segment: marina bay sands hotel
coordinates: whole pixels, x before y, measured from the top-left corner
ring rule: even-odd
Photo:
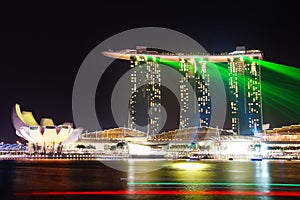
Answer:
[[[238,47],[234,52],[217,55],[190,55],[166,52],[150,49],[143,47],[138,47],[133,50],[109,51],[101,52],[106,56],[130,61],[130,67],[132,68],[130,80],[131,84],[131,98],[129,102],[129,128],[137,129],[138,107],[138,95],[143,93],[143,97],[147,102],[150,116],[147,134],[152,135],[159,133],[159,122],[161,114],[161,104],[162,94],[161,75],[161,64],[173,66],[179,71],[182,76],[179,82],[180,100],[180,112],[179,129],[183,129],[191,127],[209,127],[211,121],[212,101],[209,89],[211,78],[209,67],[213,64],[223,68],[223,77],[227,92],[228,103],[230,110],[232,130],[238,135],[251,136],[262,131],[262,106],[261,83],[261,69],[258,61],[263,59],[263,53],[259,50],[246,50],[245,47]],[[191,118],[191,112],[197,116],[197,120]],[[189,90],[193,90],[194,97],[189,96],[190,92]],[[197,101],[192,107],[190,104],[191,100]],[[143,65],[145,70],[139,70]]]

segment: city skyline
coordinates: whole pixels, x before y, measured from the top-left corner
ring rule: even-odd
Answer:
[[[121,3],[124,7],[115,7],[113,2],[98,6],[90,5],[83,6],[75,4],[68,8],[63,5],[51,5],[37,9],[26,5],[20,5],[16,7],[1,7],[1,45],[2,65],[1,80],[1,95],[0,104],[1,108],[0,123],[1,140],[8,142],[14,142],[18,139],[14,133],[14,129],[11,123],[11,109],[16,103],[20,103],[26,109],[33,110],[37,119],[46,116],[52,117],[56,124],[67,121],[73,122],[72,111],[72,88],[78,70],[86,55],[99,43],[113,35],[131,28],[153,26],[174,29],[188,35],[196,40],[209,52],[233,51],[235,46],[243,45],[250,49],[259,49],[264,52],[265,60],[298,68],[299,31],[293,28],[297,22],[299,13],[293,3],[277,1],[271,1],[252,3],[238,3],[230,1],[208,2],[195,3],[189,7],[191,11],[189,15],[182,15],[177,12],[160,11],[153,14],[153,10],[158,9],[154,4],[145,10],[146,15],[132,15],[140,8],[137,4],[125,10],[125,2]],[[96,96],[97,101],[96,110],[106,113],[106,117],[98,117],[103,128],[115,127],[109,110],[111,90],[121,75],[130,69],[126,62],[115,61],[107,71],[105,76],[99,84]],[[269,103],[264,106],[264,122],[270,122],[272,127],[299,123],[299,106],[293,101],[285,105],[272,99],[266,99]],[[299,81],[284,79],[269,71],[267,79],[279,82],[275,86],[280,88],[283,84],[279,80],[286,80],[285,88],[289,88],[295,99],[298,98]],[[170,10],[180,10],[183,6],[172,4]],[[245,15],[246,8],[254,13]],[[161,3],[161,7],[169,7],[170,5]],[[120,24],[120,20],[127,22]],[[171,113],[176,112],[169,109]],[[203,8],[200,13],[199,8]]]
[[[238,1],[230,0],[192,1],[134,1],[79,1],[3,2],[0,7],[0,191],[1,199],[119,199],[229,199],[271,199],[300,197],[300,102],[300,61],[299,57],[300,31],[298,27],[300,14],[297,1],[267,0]],[[133,52],[139,48],[144,55],[133,56],[125,60],[105,56],[104,52],[117,52],[125,49]],[[155,51],[171,57],[176,54],[180,59],[171,60],[158,58]],[[243,46],[251,55],[240,55]],[[144,46],[151,54],[145,57]],[[266,131],[258,135],[261,129]]]

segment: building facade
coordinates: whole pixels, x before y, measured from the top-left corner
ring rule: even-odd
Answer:
[[[185,59],[181,58],[179,64],[179,70],[182,75],[180,82],[180,107],[181,105],[180,114],[180,120],[179,129],[182,129],[190,127],[200,127],[204,126],[208,127],[210,122],[211,110],[211,101],[209,92],[208,88],[209,84],[209,74],[207,73],[206,66],[207,61],[204,59],[193,58],[189,59]],[[195,115],[197,117],[194,119],[189,118]],[[195,102],[197,103],[188,103],[191,101]],[[190,88],[194,91],[189,91]],[[189,95],[193,93],[195,95]],[[196,99],[189,99],[194,98]]]
[[[141,115],[142,111],[149,110],[147,118],[148,126],[140,131],[146,131],[149,136],[159,133],[160,129],[161,101],[161,75],[160,62],[153,57],[149,56],[138,55],[130,57],[130,67],[133,69],[130,77],[131,87],[131,98],[129,104],[130,111],[129,122],[129,127],[132,129],[138,129],[138,119]],[[181,129],[198,126],[209,126],[211,113],[211,102],[208,88],[209,84],[209,75],[206,70],[206,64],[207,60],[194,58],[190,59],[182,59],[179,63],[179,71],[182,75],[178,89],[180,92],[180,117],[179,128]],[[191,104],[190,101],[197,102]],[[192,116],[196,116],[195,118],[190,117]]]
[[[161,103],[161,86],[160,67],[158,63],[151,59],[146,56],[132,56],[130,59],[130,67],[133,69],[131,75],[130,79],[131,85],[131,98],[129,104],[129,110],[130,114],[129,117],[128,124],[131,129],[140,129],[138,123],[138,117],[142,118],[143,113],[147,113],[146,116],[146,120],[148,125],[141,131],[147,132],[148,135],[153,135],[159,132],[160,125]]]
[[[261,71],[260,66],[257,61],[258,58],[239,56],[241,57],[229,58],[228,61],[229,83],[229,92],[231,116],[231,122],[233,131],[239,135],[252,136],[262,131],[262,107],[261,84]]]
[[[228,94],[232,129],[236,134],[244,136],[253,136],[257,133],[261,133],[263,120],[262,115],[261,76],[261,69],[258,61],[264,58],[261,50],[247,50],[243,47],[233,52],[216,55],[189,55],[170,53],[172,54],[162,54],[154,51],[149,51],[145,48],[141,53],[138,49],[125,52],[103,52],[103,55],[114,58],[120,58],[131,62],[130,66],[134,69],[131,75],[131,81],[132,87],[131,91],[130,108],[129,127],[133,129],[137,129],[137,124],[139,108],[138,101],[138,94],[142,93],[150,112],[151,118],[148,123],[149,124],[147,132],[151,135],[159,133],[158,131],[160,114],[161,98],[161,80],[159,63],[167,65],[171,62],[176,63],[176,67],[183,77],[179,80],[180,102],[180,114],[179,129],[183,129],[191,127],[206,127],[210,126],[212,107],[211,97],[209,89],[210,84],[210,76],[213,77],[209,69],[210,63],[226,64],[228,76],[224,76],[228,82]],[[144,65],[146,69],[140,70]],[[143,83],[144,87],[140,87]]]

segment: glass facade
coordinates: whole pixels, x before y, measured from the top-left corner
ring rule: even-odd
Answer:
[[[181,77],[180,84],[180,102],[181,106],[180,115],[180,121],[179,128],[182,129],[190,127],[203,126],[209,126],[211,113],[211,101],[209,92],[208,88],[209,84],[209,75],[206,70],[206,66],[207,60],[203,59],[193,58],[187,59],[180,59],[179,70],[183,76]],[[196,119],[191,119],[190,111],[197,115]],[[193,97],[188,95],[194,93]],[[195,103],[189,103],[189,101],[197,102]],[[194,91],[187,91],[192,88]],[[197,98],[195,99],[189,99],[191,98]]]
[[[131,74],[131,79],[130,81],[132,85],[131,90],[131,98],[129,104],[130,108],[130,112],[129,127],[133,129],[138,129],[137,122],[138,117],[140,117],[141,113],[140,111],[144,110],[148,113],[146,117],[147,123],[148,124],[145,131],[149,135],[153,135],[159,133],[160,124],[161,104],[161,80],[160,67],[158,63],[154,61],[149,59],[145,56],[132,56],[130,59],[130,67],[134,69]],[[146,104],[147,108],[143,108],[143,105],[137,103],[138,99],[142,99]]]
[[[252,58],[246,57],[242,57],[229,58],[228,61],[229,83],[229,94],[230,100],[231,118],[231,122],[233,131],[240,135],[255,135],[255,133],[260,133],[262,130],[262,114],[261,79],[261,71],[260,67],[256,61]]]
[[[183,56],[173,55],[177,59],[178,69],[182,76],[179,81],[180,102],[180,112],[179,129],[194,127],[206,127],[210,126],[211,116],[211,98],[209,89],[210,83],[210,75],[207,69],[209,62],[223,63],[228,66],[228,76],[228,92],[232,130],[239,135],[252,136],[262,132],[262,108],[261,85],[261,70],[257,60],[262,59],[262,53],[255,50],[255,52],[246,51],[238,54],[228,54],[208,57],[204,57],[195,55],[191,56]],[[164,63],[159,58],[166,55],[155,56],[144,54],[132,54],[130,57],[130,65],[133,70],[131,74],[131,98],[129,104],[130,108],[129,127],[133,129],[138,129],[146,132],[150,135],[158,134],[160,130],[161,100],[161,72],[159,63]],[[146,103],[148,113],[145,119],[148,121],[147,130],[141,130],[137,122],[140,118],[138,113],[141,109],[139,104],[143,103],[136,103],[142,98],[144,102],[144,108]]]

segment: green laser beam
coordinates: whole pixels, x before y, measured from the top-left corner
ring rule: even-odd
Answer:
[[[293,67],[285,65],[274,63],[262,60],[257,60],[258,64],[263,67],[267,69],[272,70],[279,73],[284,75],[290,78],[294,79],[298,81],[300,80],[300,69],[298,68]]]
[[[300,69],[294,67],[273,63],[266,61],[262,61],[258,60],[257,62],[260,64],[262,72],[262,82],[262,92],[263,104],[266,105],[272,109],[277,111],[278,114],[286,119],[292,120],[294,124],[295,123],[299,123],[300,114],[299,116],[300,107],[299,105],[300,95],[299,91],[300,85]]]

